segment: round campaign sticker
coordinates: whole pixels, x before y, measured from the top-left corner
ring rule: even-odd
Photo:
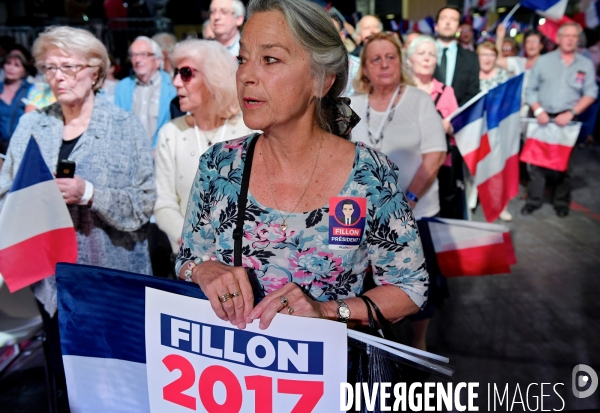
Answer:
[[[342,225],[347,226],[351,226],[356,224],[359,220],[361,216],[361,209],[357,202],[351,199],[345,199],[338,203],[335,209],[335,216],[337,221]]]

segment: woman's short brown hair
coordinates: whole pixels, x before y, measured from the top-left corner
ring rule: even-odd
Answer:
[[[367,51],[371,43],[378,40],[386,40],[392,43],[396,47],[401,64],[400,84],[406,84],[413,85],[411,78],[406,69],[404,64],[403,57],[402,48],[397,38],[391,33],[380,32],[380,33],[372,34],[368,39],[361,52],[360,59],[360,66],[356,76],[353,81],[353,85],[357,93],[365,94],[371,92],[372,86],[368,78],[364,74],[364,68],[366,65],[366,61]]]
[[[498,50],[495,44],[488,40],[486,40],[477,46],[476,52],[478,55],[481,50],[486,49],[490,50],[494,52],[497,57],[499,54]]]

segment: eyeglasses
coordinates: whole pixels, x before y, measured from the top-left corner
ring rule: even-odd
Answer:
[[[59,70],[66,76],[70,78],[74,79],[79,72],[85,68],[90,67],[95,67],[90,65],[79,65],[65,64],[60,66],[48,65],[42,65],[41,70],[45,77],[49,80],[54,78],[58,70]]]
[[[234,14],[234,11],[231,9],[210,9],[209,11],[209,15],[215,15],[219,14],[225,16]]]
[[[173,78],[175,79],[179,73],[180,77],[181,75],[181,80],[186,83],[190,81],[194,77],[194,73],[199,71],[197,69],[185,66],[186,67],[176,68],[174,69],[174,73]]]
[[[154,53],[148,52],[141,52],[139,53],[129,53],[129,59],[132,60],[137,57],[142,58],[146,58],[153,57],[154,55]]]

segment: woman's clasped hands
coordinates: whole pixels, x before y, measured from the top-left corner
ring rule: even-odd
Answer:
[[[335,313],[335,309],[329,304],[334,302],[320,302],[312,299],[305,294],[299,286],[291,282],[277,290],[267,294],[261,302],[254,306],[254,294],[246,270],[242,267],[233,267],[217,261],[207,261],[193,268],[192,273],[192,280],[198,284],[207,297],[216,315],[224,321],[228,321],[242,330],[249,324],[258,319],[260,328],[266,330],[277,313],[306,317],[335,319],[328,316]]]

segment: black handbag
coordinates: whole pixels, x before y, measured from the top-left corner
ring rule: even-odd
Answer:
[[[354,339],[349,338],[349,361],[348,382],[353,384],[360,383],[367,383],[369,391],[373,389],[375,383],[392,383],[392,386],[396,383],[403,381],[403,366],[398,362],[393,360],[385,351]],[[367,310],[369,326],[361,331],[370,335],[381,337],[394,341],[394,336],[392,331],[390,322],[384,317],[376,304],[368,296],[359,296],[365,303]],[[374,405],[374,410],[367,409],[364,399],[361,405],[361,412],[380,412],[381,405],[378,392]],[[374,310],[380,328],[378,331],[373,314]],[[351,411],[355,411],[353,407]]]

